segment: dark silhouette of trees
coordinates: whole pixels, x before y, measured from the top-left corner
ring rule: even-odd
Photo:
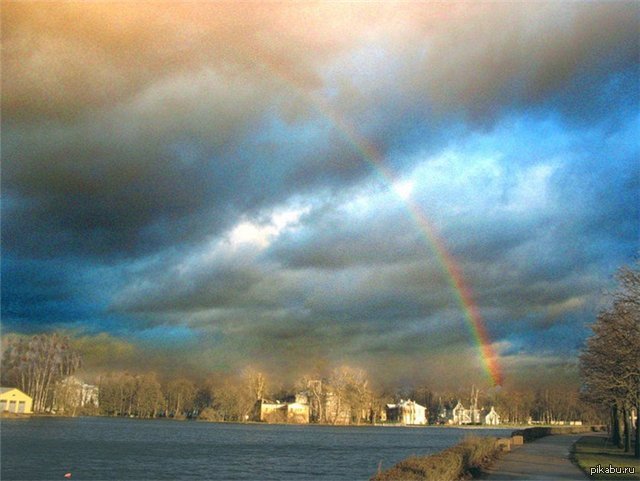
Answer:
[[[583,379],[585,396],[593,402],[605,405],[611,409],[613,434],[614,441],[618,441],[618,419],[622,419],[624,430],[624,450],[630,450],[631,432],[630,414],[632,409],[640,413],[640,272],[636,263],[635,268],[623,267],[616,276],[619,283],[619,289],[611,295],[612,301],[609,307],[601,311],[592,327],[593,334],[588,340],[580,360]],[[636,422],[635,429],[636,433],[635,456],[640,459],[640,423]]]

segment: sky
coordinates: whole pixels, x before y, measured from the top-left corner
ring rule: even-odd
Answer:
[[[361,367],[382,383],[428,382],[434,385],[513,384],[576,378],[576,358],[619,267],[637,260],[639,242],[640,4],[633,2],[237,2],[120,2],[2,2],[2,331],[6,333],[70,332],[85,344],[89,368],[131,366],[199,373],[238,370],[249,364],[284,380],[341,363]]]

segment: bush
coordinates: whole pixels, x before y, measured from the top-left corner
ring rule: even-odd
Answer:
[[[468,471],[482,468],[492,461],[498,454],[501,450],[496,438],[489,438],[467,437],[459,446],[465,456],[465,461],[466,470]]]
[[[425,481],[457,481],[471,473],[475,474],[497,457],[501,450],[496,438],[482,437],[484,438],[470,437],[460,443],[439,453],[427,456],[413,456],[398,463],[390,469],[381,472],[372,477],[370,481],[392,481],[403,480],[412,481],[416,480]]]
[[[198,414],[198,419],[205,421],[223,421],[223,418],[218,411],[210,407],[206,407]]]
[[[519,435],[523,436],[524,442],[529,442],[546,436],[560,434],[578,434],[594,430],[600,427],[584,426],[567,426],[561,427],[535,427],[522,430],[514,431],[511,436]]]

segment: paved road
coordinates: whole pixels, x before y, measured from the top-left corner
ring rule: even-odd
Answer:
[[[572,445],[585,434],[576,435],[551,435],[515,448],[496,462],[483,478],[493,481],[506,480],[528,481],[539,480],[578,480],[583,481],[588,478],[579,468],[570,461],[569,456]]]

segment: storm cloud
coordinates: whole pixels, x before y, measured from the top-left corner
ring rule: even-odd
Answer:
[[[351,362],[372,367],[383,379],[411,378],[405,366],[413,361],[415,376],[442,380],[455,352],[470,366],[448,374],[452,379],[478,375],[482,368],[466,316],[434,238],[448,251],[470,289],[507,374],[514,380],[538,363],[563,369],[572,363],[614,271],[637,256],[639,233],[639,38],[640,8],[636,2],[543,3],[298,3],[65,3],[5,2],[2,13],[2,279],[2,321],[5,330],[21,333],[63,328],[123,341],[158,360],[165,350],[196,369],[228,369],[255,362],[292,373],[318,363]]]

